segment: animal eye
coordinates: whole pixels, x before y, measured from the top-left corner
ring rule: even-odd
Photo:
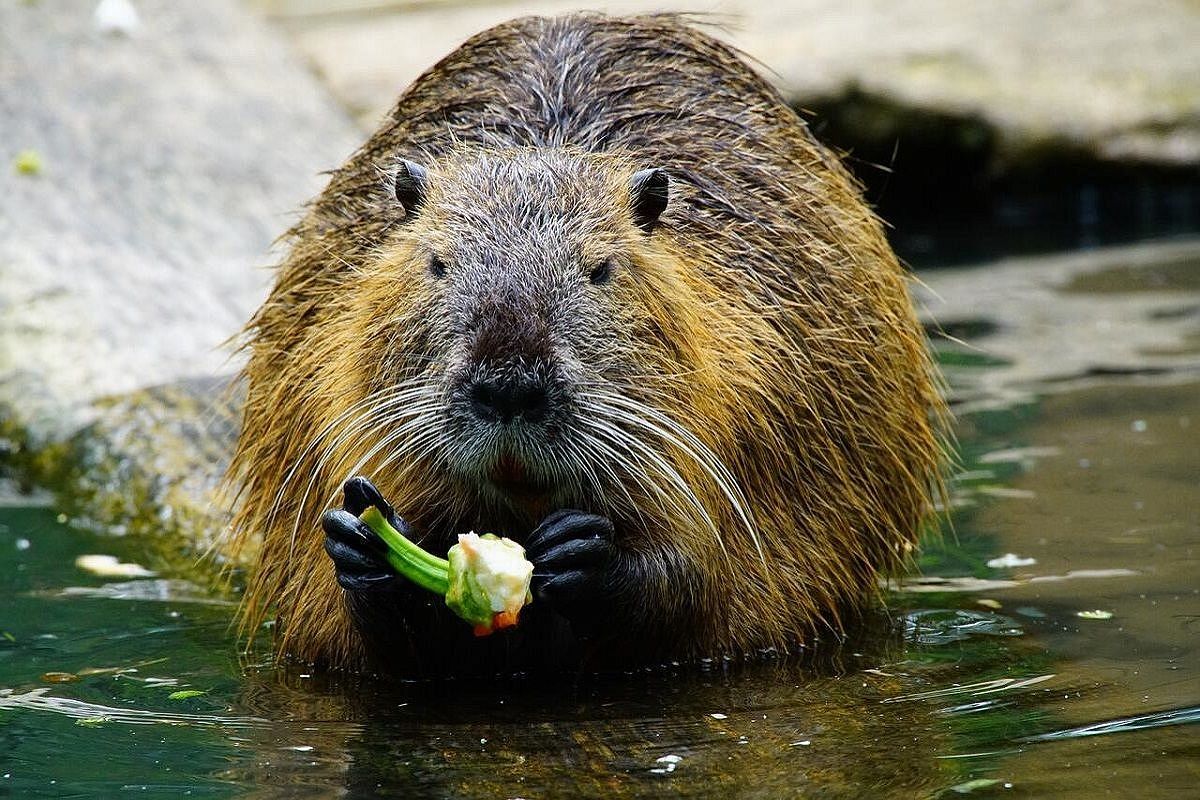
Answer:
[[[441,258],[435,255],[431,255],[429,261],[428,267],[430,274],[436,278],[441,278],[445,276],[446,272],[446,264]]]
[[[610,280],[612,272],[612,263],[611,259],[605,259],[592,269],[589,275],[589,281],[595,285],[601,285],[606,283]]]

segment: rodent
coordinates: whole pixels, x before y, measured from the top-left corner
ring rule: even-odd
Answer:
[[[910,553],[940,485],[945,407],[901,267],[854,180],[777,93],[731,49],[680,17],[578,15],[516,19],[476,35],[417,79],[370,139],[339,169],[293,231],[272,292],[247,327],[246,406],[230,477],[240,489],[232,531],[252,557],[243,621],[252,632],[274,611],[276,648],[285,656],[334,667],[419,675],[617,665],[795,648],[821,632],[837,631]],[[370,553],[325,539],[317,522],[355,472],[371,476],[422,545],[441,554],[461,531],[494,532],[527,544],[535,566],[534,599],[516,630],[478,640],[436,600],[365,569]]]

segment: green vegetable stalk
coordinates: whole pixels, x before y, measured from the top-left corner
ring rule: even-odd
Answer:
[[[437,594],[445,595],[449,585],[449,561],[435,556],[409,540],[391,526],[383,514],[375,506],[370,506],[360,515],[360,519],[377,533],[388,546],[387,560],[399,573],[421,587]]]
[[[409,540],[394,528],[376,507],[370,506],[358,517],[377,533],[388,547],[387,560],[398,573],[425,589],[443,596],[448,607],[458,616],[472,625],[476,636],[485,636],[496,630],[517,625],[520,610],[532,600],[529,587],[533,565],[524,558],[524,549],[514,541],[489,534],[481,536],[471,533],[460,535],[459,542],[450,548],[447,559],[438,558]]]

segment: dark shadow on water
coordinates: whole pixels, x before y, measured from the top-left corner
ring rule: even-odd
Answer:
[[[995,129],[980,117],[904,106],[861,89],[851,89],[840,96],[811,101],[802,112],[818,138],[848,155],[847,164],[866,188],[866,196],[891,228],[891,241],[902,258],[921,268],[988,261],[997,257],[1099,247],[1147,239],[1193,234],[1200,231],[1200,170],[1195,165],[1165,166],[1103,160],[1069,142],[1051,141],[1015,152]]]

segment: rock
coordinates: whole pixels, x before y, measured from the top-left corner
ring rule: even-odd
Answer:
[[[133,38],[104,35],[92,20],[95,3],[46,0],[0,6],[0,183],[0,420],[48,441],[62,439],[93,418],[90,405],[98,398],[183,379],[232,372],[238,362],[222,344],[238,331],[266,291],[271,243],[322,184],[317,172],[340,163],[357,144],[357,135],[324,92],[274,33],[235,3],[138,2],[140,23]],[[19,153],[37,152],[41,169],[21,172],[10,166]]]
[[[138,24],[112,36],[94,20],[95,1],[43,0],[36,3],[0,3],[0,244],[0,488],[48,480],[75,521],[117,532],[157,534],[152,563],[190,565],[218,531],[223,513],[215,492],[236,433],[236,397],[224,392],[240,358],[224,343],[240,329],[266,292],[274,242],[324,182],[318,172],[338,165],[359,144],[359,136],[338,106],[294,57],[284,40],[237,3],[136,0]]]
[[[880,107],[893,106],[981,120],[998,131],[1000,159],[1019,159],[1025,151],[1064,145],[1103,159],[1134,160],[1176,165],[1200,162],[1200,9],[1190,0],[1066,0],[1049,4],[1041,0],[947,3],[936,0],[785,0],[771,3],[726,2],[712,21],[729,25],[721,35],[759,60],[794,105],[805,107],[855,93],[881,98]],[[471,34],[516,15],[561,13],[579,8],[572,0],[496,3],[360,0],[255,0],[284,24],[300,47],[364,126],[372,128],[410,81]],[[695,2],[615,0],[597,5],[612,14],[696,9]]]

